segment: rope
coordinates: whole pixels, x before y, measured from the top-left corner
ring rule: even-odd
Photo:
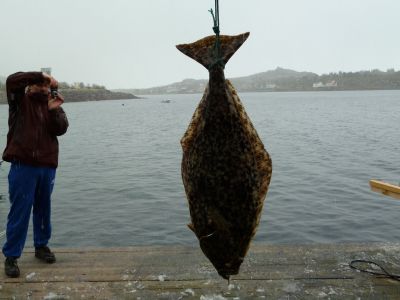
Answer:
[[[213,30],[215,34],[216,34],[218,38],[220,33],[219,28],[219,23],[220,25],[219,16],[219,0],[215,0],[215,16],[213,9],[210,9],[209,11],[211,14],[213,19],[214,25]]]
[[[213,9],[208,10],[211,14],[213,19],[214,27],[213,25],[213,30],[216,35],[216,38],[214,48],[214,59],[215,59],[213,63],[210,67],[214,66],[214,65],[218,64],[224,67],[224,63],[221,54],[220,30],[219,6],[219,0],[215,0],[215,15]]]
[[[380,265],[374,262],[365,260],[361,260],[357,259],[350,262],[349,266],[353,269],[366,273],[372,274],[375,275],[382,276],[393,279],[399,281],[400,281],[400,275],[396,275],[391,273],[386,270]],[[366,269],[362,269],[354,265],[358,263],[362,263],[371,265],[376,266],[382,270],[384,272],[377,272],[370,270]]]

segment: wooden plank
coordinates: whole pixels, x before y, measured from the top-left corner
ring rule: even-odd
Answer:
[[[372,191],[380,193],[384,195],[389,196],[396,199],[400,199],[400,186],[398,186],[381,181],[377,180],[370,180],[370,186]]]
[[[400,273],[400,244],[395,243],[385,244],[374,244],[287,245],[253,245],[241,268],[239,276],[234,276],[229,287],[226,280],[221,279],[198,247],[140,247],[95,249],[54,249],[57,256],[57,263],[48,265],[34,258],[33,249],[27,249],[19,261],[22,277],[14,279],[8,278],[0,272],[0,299],[90,299],[200,299],[202,295],[204,299],[322,299],[399,299],[400,291],[400,282],[355,271],[349,267],[349,262],[354,259],[366,259],[380,263],[393,273]]]
[[[338,279],[320,280],[311,279],[309,280],[279,280],[263,281],[247,280],[238,282],[234,281],[229,286],[224,282],[219,281],[171,282],[166,281],[161,283],[149,282],[95,282],[51,283],[32,284],[22,283],[15,286],[15,292],[11,293],[4,287],[5,293],[1,294],[0,299],[43,299],[47,298],[52,299],[198,299],[220,300],[227,299],[358,299],[399,299],[400,287],[395,285],[381,285],[377,282],[342,280]]]

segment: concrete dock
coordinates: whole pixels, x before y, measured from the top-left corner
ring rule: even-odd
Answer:
[[[57,257],[57,262],[51,265],[43,263],[34,258],[33,249],[27,249],[19,261],[22,277],[15,279],[7,278],[2,270],[0,276],[0,299],[200,299],[204,300],[241,299],[400,299],[400,282],[395,280],[359,272],[349,267],[349,262],[355,259],[366,259],[382,264],[388,271],[400,274],[400,244],[389,244],[339,244],[317,245],[265,245],[253,244],[241,268],[239,275],[233,277],[229,285],[227,281],[220,278],[199,248],[162,246],[94,249],[53,249]]]

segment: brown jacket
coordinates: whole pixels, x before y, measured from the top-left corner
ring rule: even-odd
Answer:
[[[61,107],[50,111],[48,109],[48,95],[36,94],[34,96],[24,93],[27,85],[44,83],[45,79],[41,72],[19,72],[9,76],[6,82],[7,96],[9,107],[9,121],[8,119],[9,131],[7,137],[7,144],[3,154],[3,160],[10,162],[19,162],[33,166],[46,167],[57,167],[59,150],[57,136],[63,135],[67,131],[68,125],[68,121],[64,111]]]

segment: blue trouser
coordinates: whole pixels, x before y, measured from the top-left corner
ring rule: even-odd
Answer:
[[[24,247],[28,230],[31,211],[33,206],[33,234],[35,247],[46,246],[51,236],[51,224],[50,220],[51,202],[51,195],[54,185],[56,170],[55,168],[41,167],[34,167],[16,162],[12,163],[8,177],[9,185],[9,195],[11,206],[8,216],[6,232],[7,240],[3,247],[3,254],[7,257],[12,257],[16,258],[20,257]]]

